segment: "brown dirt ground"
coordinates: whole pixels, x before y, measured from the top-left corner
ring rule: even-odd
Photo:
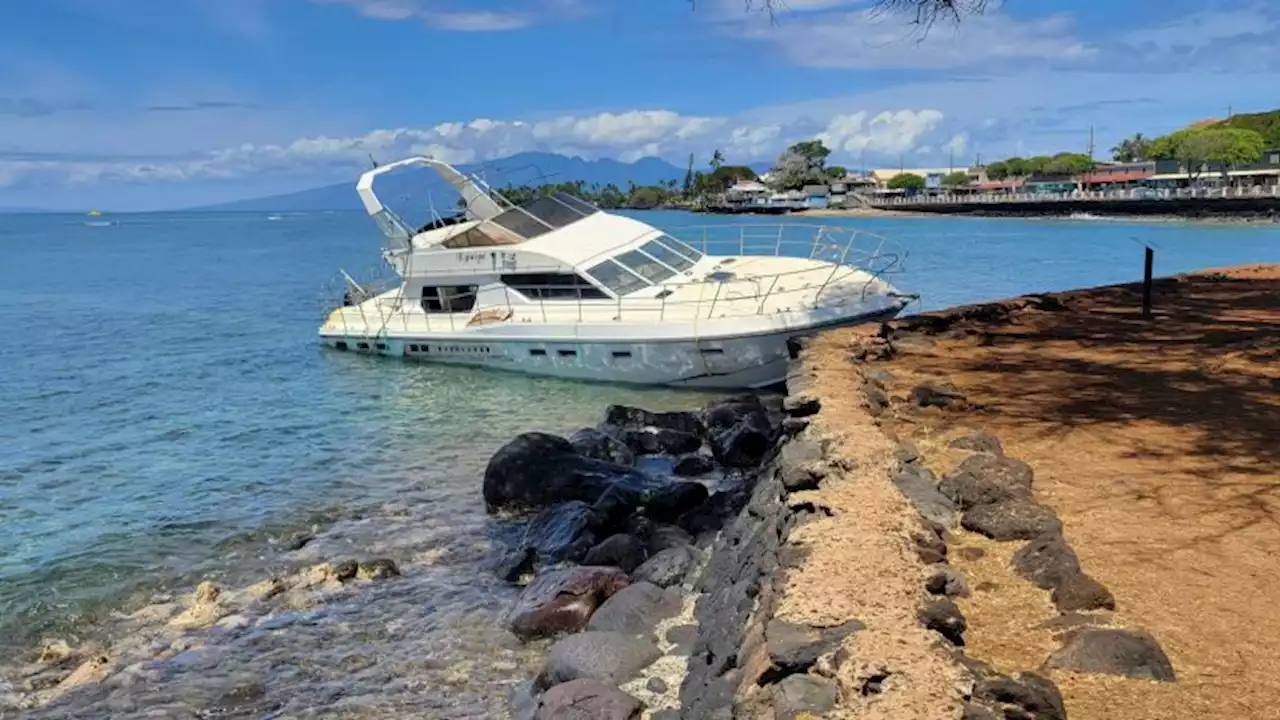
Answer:
[[[893,394],[903,395],[921,379],[940,379],[953,383],[981,408],[972,412],[895,411],[894,430],[916,441],[930,462],[945,471],[959,451],[943,451],[947,440],[962,431],[985,428],[999,435],[1008,454],[1034,466],[1037,498],[1057,509],[1086,571],[1110,587],[1118,601],[1113,624],[1147,629],[1164,645],[1180,680],[1173,684],[1051,673],[1063,692],[1071,720],[1155,720],[1280,717],[1280,559],[1280,309],[1280,265],[1231,268],[1157,281],[1154,318],[1141,318],[1139,285],[1106,287],[1058,294],[1066,309],[1050,310],[1002,303],[1013,311],[999,319],[962,319],[946,327],[899,332],[898,356],[877,365],[894,373]],[[996,543],[961,532],[956,542],[984,549],[982,558],[967,561],[953,548],[952,561],[967,573],[978,592],[960,604],[970,622],[968,653],[1010,671],[1037,667],[1057,644],[1049,631],[1035,627],[1055,615],[1047,595],[1014,575],[1007,565],[1017,543]],[[851,344],[866,329],[827,333],[821,344]]]

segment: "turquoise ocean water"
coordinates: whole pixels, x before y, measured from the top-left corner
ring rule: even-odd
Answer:
[[[377,264],[379,240],[372,223],[358,212],[268,217],[264,214],[157,214],[117,216],[109,227],[89,227],[77,216],[0,215],[0,314],[7,326],[0,361],[0,655],[16,656],[48,637],[85,637],[114,614],[207,577],[251,581],[294,561],[278,545],[284,536],[341,526],[353,550],[374,551],[407,560],[441,547],[481,546],[504,528],[485,517],[480,496],[480,475],[491,452],[516,433],[533,428],[565,433],[597,422],[606,403],[633,403],[660,409],[697,406],[708,396],[681,392],[583,385],[483,371],[412,364],[324,351],[314,337],[338,267],[365,277]],[[1249,262],[1280,261],[1280,226],[935,218],[809,219],[814,224],[847,225],[888,236],[909,250],[906,271],[894,279],[899,288],[920,294],[924,310],[1033,292],[1135,280],[1142,274],[1142,242],[1155,244],[1157,274]],[[506,591],[481,578],[478,553],[461,553],[420,589],[428,606],[477,608],[468,623],[422,624],[429,647],[446,648],[460,627],[497,625]],[[741,221],[655,211],[637,215],[662,228]]]

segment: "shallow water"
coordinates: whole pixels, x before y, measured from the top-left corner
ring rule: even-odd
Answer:
[[[265,574],[336,557],[386,555],[405,565],[406,577],[337,597],[285,629],[268,627],[225,636],[216,652],[150,670],[146,706],[175,702],[192,709],[250,677],[266,684],[263,708],[285,700],[332,715],[493,716],[532,655],[509,638],[499,623],[513,593],[484,574],[481,564],[504,525],[484,515],[479,480],[490,453],[517,432],[533,429],[561,432],[596,423],[609,402],[668,409],[695,407],[709,398],[694,393],[574,384],[485,371],[412,364],[323,351],[315,341],[324,286],[341,266],[361,278],[376,264],[378,239],[362,214],[301,215],[179,214],[120,216],[112,226],[88,227],[76,216],[0,216],[0,311],[11,329],[0,351],[0,660],[20,656],[45,637],[90,638],[114,616],[212,577],[230,585],[259,581]],[[1141,241],[1156,244],[1158,274],[1241,262],[1280,261],[1280,227],[1071,221],[876,218],[810,221],[853,226],[889,236],[910,250],[906,272],[893,280],[904,290],[921,293],[923,308],[1136,279],[1141,274]],[[134,713],[143,694],[124,685],[84,698],[85,716]],[[664,227],[741,221],[663,212],[643,216]],[[288,552],[281,541],[303,530],[319,537],[300,551]]]

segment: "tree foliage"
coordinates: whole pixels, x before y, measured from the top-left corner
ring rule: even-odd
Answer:
[[[1265,137],[1251,129],[1216,126],[1205,128],[1187,128],[1156,139],[1151,144],[1152,158],[1164,160],[1177,160],[1192,177],[1198,176],[1207,164],[1219,165],[1225,175],[1232,167],[1259,161],[1266,147]]]
[[[1144,161],[1151,159],[1150,151],[1151,141],[1140,133],[1136,133],[1133,137],[1124,139],[1110,150],[1115,161],[1123,163],[1128,163]]]
[[[988,177],[997,180],[1013,177],[1025,177],[1033,175],[1076,175],[1091,171],[1096,165],[1086,154],[1061,152],[1052,156],[1037,156],[1029,158],[1014,157],[991,163],[986,168]]]
[[[771,172],[771,183],[782,190],[795,190],[811,184],[824,184],[830,180],[826,172],[825,160],[832,153],[821,141],[817,139],[795,143],[780,155]]]
[[[629,181],[627,188],[621,188],[611,183],[603,186],[576,181],[533,186],[508,186],[500,190],[500,194],[510,202],[519,205],[540,197],[560,193],[567,193],[589,201],[603,209],[629,208],[646,209],[671,205],[679,199],[681,194],[674,179],[658,185],[638,185]]]
[[[1248,114],[1240,114],[1234,115],[1214,127],[1223,128],[1232,128],[1252,130],[1258,133],[1263,137],[1266,148],[1280,148],[1280,109],[1267,112]]]
[[[954,188],[967,186],[969,182],[969,176],[967,172],[963,171],[956,171],[946,174],[942,179],[941,184],[946,187]]]
[[[909,173],[903,173],[893,177],[888,181],[887,186],[890,189],[898,189],[910,191],[918,191],[923,190],[926,186],[926,180],[921,176]]]

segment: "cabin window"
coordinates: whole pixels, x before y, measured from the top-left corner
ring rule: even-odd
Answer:
[[[616,359],[627,359],[632,357],[632,353],[629,351],[612,351],[612,357]]]
[[[344,350],[344,351],[348,349],[348,345],[344,340],[336,342],[334,347],[339,350]]]
[[[477,286],[426,286],[422,287],[421,308],[428,313],[464,313],[469,312],[474,308],[476,300]]]
[[[537,357],[543,357],[547,354],[545,349],[539,349],[535,348],[529,350],[530,356]]]
[[[561,357],[576,357],[578,351],[574,350],[570,350],[562,349],[557,351],[557,354]]]
[[[553,230],[565,227],[587,216],[596,213],[597,209],[584,201],[565,194],[557,194],[538,198],[499,215],[493,219],[494,223],[527,239],[532,239]]]
[[[653,284],[658,284],[666,280],[674,275],[674,271],[640,251],[636,250],[622,254],[616,260]]]
[[[654,239],[639,248],[645,254],[678,271],[684,271],[693,265],[694,261]]]
[[[627,270],[623,266],[612,260],[605,261],[587,270],[588,274],[619,296],[625,295],[648,286],[642,278]]]
[[[604,292],[577,274],[537,273],[525,273],[521,274],[505,274],[500,277],[503,283],[530,299],[607,299],[608,297]]]

